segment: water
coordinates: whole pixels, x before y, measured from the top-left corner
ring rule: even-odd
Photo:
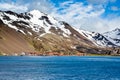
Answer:
[[[58,57],[53,56],[53,57],[48,56],[38,57],[8,57],[2,56],[4,57],[0,57],[0,80],[120,80],[120,57],[87,57],[71,56],[67,57],[67,56]]]

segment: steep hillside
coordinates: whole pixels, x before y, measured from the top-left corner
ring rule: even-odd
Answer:
[[[26,52],[30,52],[34,51],[34,47],[33,49],[32,45],[29,44],[27,40],[25,40],[25,36],[22,36],[24,35],[20,33],[15,31],[15,30],[10,28],[6,25],[3,24],[1,20],[0,21],[0,52],[3,53],[10,53],[8,54],[12,53],[10,54],[17,53]]]
[[[15,33],[15,30],[17,34],[18,35],[18,32],[22,37],[25,36],[28,38],[30,38],[29,42],[34,46],[36,50],[41,51],[42,54],[45,50],[47,52],[51,51],[55,51],[60,50],[68,51],[74,48],[75,50],[76,45],[89,46],[94,46],[93,42],[92,42],[85,37],[73,28],[68,24],[67,23],[62,21],[58,21],[52,17],[37,10],[34,10],[32,11],[25,13],[18,14],[14,12],[10,11],[0,11],[0,19],[1,19],[3,23],[7,25],[9,29],[13,29],[14,30],[12,31],[10,31],[12,36],[16,38],[16,36],[16,35],[13,35],[12,34],[15,34],[12,32],[14,31]],[[21,41],[22,44],[25,41]],[[18,45],[17,42],[16,45]],[[13,47],[15,47],[14,45]],[[21,49],[20,51],[22,51]],[[9,40],[9,37],[8,38]]]
[[[63,21],[59,21],[47,14],[41,12],[37,10],[34,10],[29,12],[19,14],[11,11],[0,11],[0,53],[7,53],[11,54],[24,52],[32,54],[36,54],[41,55],[46,54],[46,55],[52,52],[52,53],[59,54],[72,55],[80,52],[81,53],[100,53],[109,54],[111,50],[105,47],[116,47],[117,45],[111,42],[108,38],[103,35],[98,33],[94,33],[82,30],[79,30],[74,28],[67,23]]]

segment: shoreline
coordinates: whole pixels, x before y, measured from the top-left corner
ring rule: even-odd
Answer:
[[[106,56],[110,57],[109,56],[113,57],[111,56],[116,57],[120,57],[120,55],[87,55],[83,56],[73,55],[61,55],[63,56],[52,55],[40,56],[42,55],[37,56],[39,55],[23,55],[25,56],[17,55],[18,56],[14,55],[0,55],[0,57],[4,56],[8,57],[12,56],[10,57],[14,56],[12,57],[31,57],[29,56],[34,57],[50,57],[48,56],[52,57],[56,56],[54,57],[69,57],[73,56],[84,57],[96,57],[94,56],[99,57],[97,56],[102,57],[108,57]]]
[[[1,53],[0,56],[120,56],[120,54],[111,54],[113,55],[106,54],[100,53],[102,54],[92,53],[81,53],[71,54],[57,53],[52,52],[48,53],[43,53],[33,52],[29,53],[31,52],[23,52],[19,53]]]

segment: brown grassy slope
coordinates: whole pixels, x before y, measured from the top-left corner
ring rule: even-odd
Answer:
[[[5,53],[15,53],[26,52],[30,52],[34,51],[34,48],[28,43],[29,42],[25,40],[24,35],[20,34],[22,33],[17,32],[13,29],[12,29],[5,25],[1,24],[0,25],[0,52]]]
[[[34,46],[38,51],[43,52],[51,52],[51,51],[55,52],[53,51],[58,52],[63,52],[65,54],[69,54],[69,52],[72,53],[70,52],[74,52],[75,48],[75,46],[80,45],[86,47],[87,47],[89,46],[84,44],[86,43],[80,41],[80,40],[73,37],[74,38],[69,37],[67,38],[54,34],[47,34],[43,36],[40,38],[40,41],[34,41]]]
[[[77,31],[74,29],[72,28],[74,27],[72,27],[68,24],[64,22],[65,28],[70,30],[71,34],[72,32],[71,36],[77,35],[75,36],[78,37],[80,41],[80,45],[81,44],[85,46],[95,46],[93,42],[89,40]],[[77,39],[77,38],[76,37],[76,39]]]

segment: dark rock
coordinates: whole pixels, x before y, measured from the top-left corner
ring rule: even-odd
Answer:
[[[3,24],[3,22],[0,18],[0,24]]]

